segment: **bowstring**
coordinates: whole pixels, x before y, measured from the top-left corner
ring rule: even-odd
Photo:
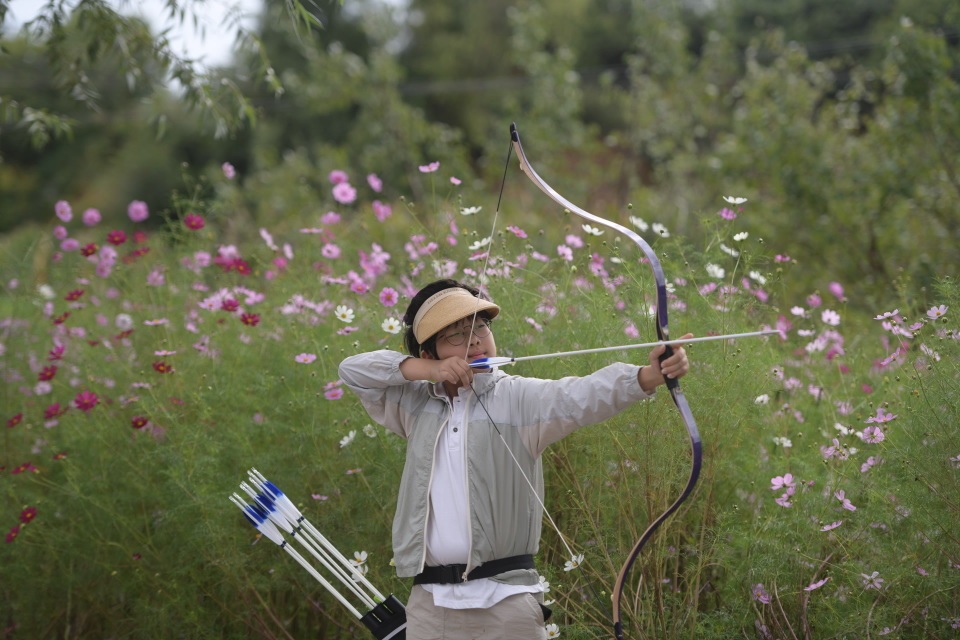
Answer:
[[[471,382],[470,388],[478,402],[525,481],[542,510],[561,541],[571,560],[575,560],[576,556],[546,507],[540,496],[510,447],[507,443],[502,433]],[[492,226],[488,236],[490,240],[478,283],[481,295],[486,281],[489,261],[493,251],[493,237],[496,231],[499,214],[505,187],[505,183],[513,150],[512,140],[508,146],[508,152],[504,167],[498,199]],[[471,319],[470,328],[465,344],[464,361],[468,358],[473,329],[479,309],[481,298],[478,294],[476,305]]]

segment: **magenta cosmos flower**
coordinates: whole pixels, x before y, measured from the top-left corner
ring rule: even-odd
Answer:
[[[89,390],[85,390],[77,394],[74,400],[74,404],[77,409],[87,412],[94,408],[99,402],[99,398],[97,394]]]
[[[205,221],[203,217],[197,214],[192,213],[188,213],[184,218],[184,223],[189,229],[194,230],[198,230],[203,229],[205,225]]]

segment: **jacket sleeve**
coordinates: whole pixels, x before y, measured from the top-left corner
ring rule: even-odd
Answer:
[[[642,390],[637,379],[639,367],[631,364],[614,363],[584,377],[567,377],[557,380],[511,377],[508,384],[513,425],[524,428],[523,437],[529,450],[537,456],[551,444],[561,439],[578,428],[601,422],[615,416],[636,402],[653,397]]]
[[[372,419],[389,430],[405,437],[408,435],[405,426],[408,422],[405,418],[409,413],[402,408],[405,395],[409,394],[415,387],[426,383],[408,381],[399,370],[400,365],[408,356],[391,350],[380,350],[347,357],[339,365],[339,375],[349,389],[355,393]]]

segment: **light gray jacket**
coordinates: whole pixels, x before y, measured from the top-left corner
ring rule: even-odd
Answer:
[[[638,365],[615,363],[586,376],[548,380],[511,376],[498,369],[475,375],[473,387],[497,427],[472,394],[467,401],[465,434],[470,546],[467,572],[488,560],[537,553],[541,530],[541,507],[520,472],[520,467],[543,499],[542,451],[577,428],[608,419],[638,401],[648,398],[637,383]],[[408,440],[393,529],[394,556],[398,577],[413,577],[424,569],[426,552],[425,541],[435,448],[441,432],[451,415],[452,405],[440,386],[430,382],[405,380],[398,367],[409,355],[383,350],[347,357],[340,365],[339,376],[356,393],[373,420]],[[536,570],[516,570],[498,575],[495,579],[514,584],[536,584]],[[510,457],[511,450],[519,465]]]

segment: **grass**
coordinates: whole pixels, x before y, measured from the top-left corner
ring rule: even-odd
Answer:
[[[570,214],[534,210],[495,232],[487,271],[472,244],[489,235],[490,218],[447,213],[476,199],[469,191],[427,203],[393,202],[394,214],[380,222],[369,213],[369,191],[353,204],[328,203],[272,224],[266,237],[229,213],[245,190],[233,186],[212,202],[187,201],[137,244],[125,243],[106,278],[75,251],[59,255],[50,229],[28,229],[5,243],[4,297],[0,301],[3,444],[0,524],[12,533],[2,547],[2,612],[6,637],[85,637],[352,638],[368,634],[302,571],[248,527],[227,499],[252,465],[274,480],[342,551],[367,550],[372,581],[405,601],[410,585],[392,575],[389,531],[404,454],[403,441],[371,423],[356,398],[339,392],[336,365],[347,354],[379,348],[400,349],[400,337],[381,328],[387,317],[400,318],[411,291],[448,271],[470,282],[485,274],[489,291],[505,311],[495,326],[500,353],[518,356],[653,339],[651,271],[632,247],[609,234],[590,237]],[[658,532],[635,565],[624,599],[625,628],[636,638],[788,638],[957,637],[958,612],[958,393],[957,286],[946,277],[935,293],[946,314],[931,318],[903,282],[892,294],[900,322],[886,327],[833,293],[795,301],[786,294],[796,261],[778,261],[760,242],[733,240],[736,224],[705,212],[702,223],[713,238],[705,247],[687,247],[682,238],[650,236],[671,282],[671,335],[741,332],[768,326],[782,327],[785,338],[690,345],[691,374],[682,381],[704,439],[704,469],[696,492]],[[586,556],[580,571],[563,571],[568,554],[557,533],[546,527],[537,565],[549,583],[564,638],[608,637],[611,588],[622,561],[646,525],[675,499],[689,474],[689,446],[680,416],[662,393],[603,424],[575,432],[545,453],[548,510],[575,551]],[[615,359],[645,363],[645,351],[626,351],[517,364],[509,373],[545,378],[585,374]],[[94,241],[102,258],[108,224],[87,228],[74,221],[65,225],[81,246]],[[212,261],[221,244],[233,244],[247,274]],[[204,214],[205,228],[190,230],[180,220],[187,210]],[[771,490],[771,479],[792,474],[795,494]],[[97,394],[97,404],[86,412],[75,406],[83,391]],[[44,366],[58,366],[48,388],[37,385]],[[866,443],[857,434],[878,426],[884,440]],[[400,292],[395,307],[379,301],[385,287]],[[355,311],[352,322],[337,319],[340,305]],[[338,222],[320,217],[329,207],[342,214]],[[64,345],[62,360],[47,360],[56,345]],[[131,237],[139,225],[115,223]],[[571,249],[569,262],[557,254],[562,243]],[[58,401],[65,414],[44,417]],[[296,362],[304,352],[318,356],[312,363]],[[897,418],[874,423],[880,410]]]

